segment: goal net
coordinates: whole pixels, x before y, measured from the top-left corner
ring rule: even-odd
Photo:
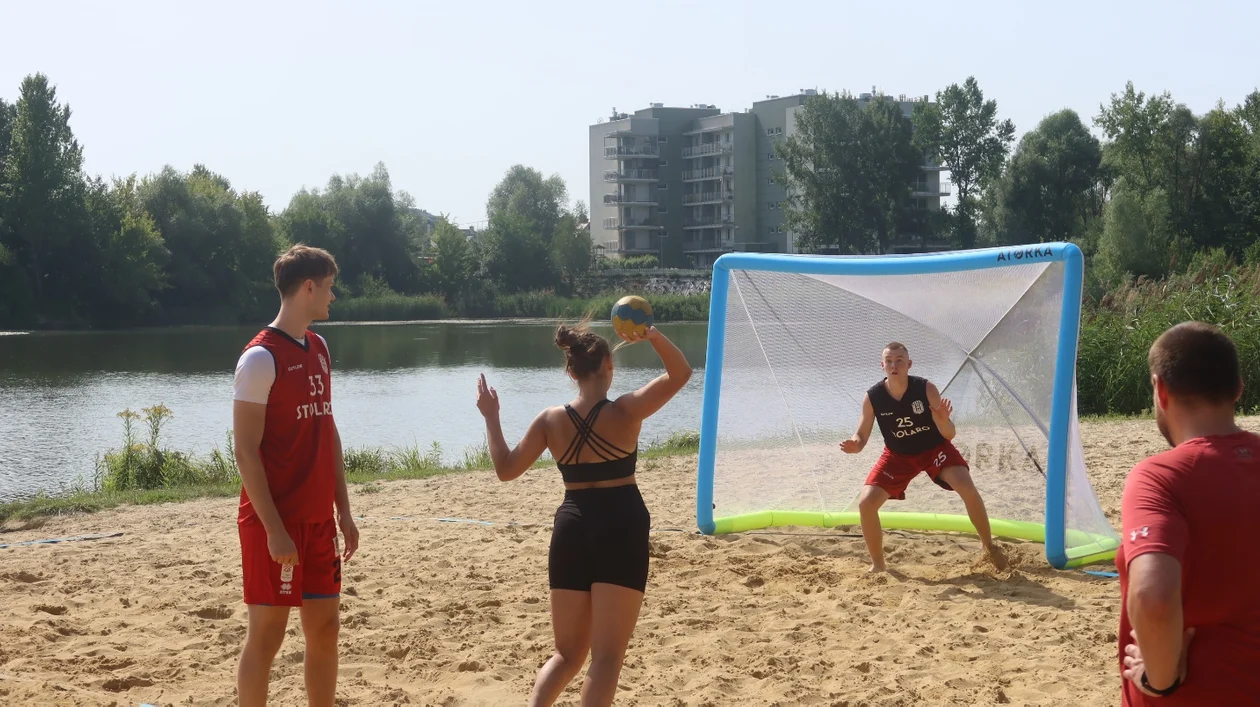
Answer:
[[[957,445],[985,501],[995,536],[1043,542],[1049,562],[1060,569],[1114,558],[1118,537],[1102,512],[1086,473],[1076,410],[1075,371],[1083,261],[1075,245],[1054,243],[1020,249],[1000,248],[919,255],[843,257],[739,253],[723,255],[714,266],[697,493],[697,520],[702,533],[729,533],[773,526],[857,526],[857,501],[868,472],[884,447],[877,425],[861,454],[844,454],[838,445],[857,430],[864,392],[884,377],[879,363],[884,345],[893,340],[906,344],[913,364],[910,373],[930,379],[952,403]],[[921,473],[907,488],[905,501],[889,500],[880,512],[884,528],[974,532],[958,494],[943,491]]]

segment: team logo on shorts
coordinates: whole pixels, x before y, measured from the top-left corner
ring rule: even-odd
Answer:
[[[328,363],[322,353],[318,354],[318,358],[324,373],[327,374],[329,371]]]
[[[911,408],[914,414],[922,414],[924,411],[924,406],[922,400],[916,400],[912,402]]]

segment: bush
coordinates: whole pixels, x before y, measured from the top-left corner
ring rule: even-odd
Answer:
[[[329,312],[331,321],[404,321],[441,319],[451,317],[454,313],[438,295],[413,295],[387,294],[373,297],[361,297],[340,299],[331,306]]]
[[[1197,253],[1183,270],[1163,280],[1141,280],[1120,285],[1107,293],[1097,305],[1087,307],[1083,313],[1077,366],[1078,384],[1078,408],[1081,414],[1137,414],[1152,409],[1152,392],[1146,358],[1151,344],[1166,329],[1180,322],[1195,320],[1217,325],[1233,338],[1239,350],[1244,381],[1260,381],[1260,273],[1260,265],[1236,265],[1220,250]],[[1260,385],[1245,385],[1240,407],[1249,413],[1260,409]]]
[[[195,486],[239,483],[239,473],[233,452],[231,432],[228,436],[228,450],[226,454],[215,448],[207,460],[199,460],[183,453],[163,448],[161,441],[162,426],[173,417],[173,412],[162,403],[142,410],[143,416],[129,409],[116,414],[123,422],[123,444],[121,449],[108,451],[97,460],[97,467],[91,490],[114,492]],[[148,435],[146,440],[140,442],[137,432],[137,422],[144,420]]]

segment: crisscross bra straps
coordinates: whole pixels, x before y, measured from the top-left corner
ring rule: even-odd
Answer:
[[[638,449],[627,452],[600,436],[594,429],[594,425],[603,407],[612,401],[605,399],[594,405],[584,419],[569,405],[565,404],[565,410],[578,432],[557,463],[566,482],[575,482],[605,480],[627,477],[634,473]],[[584,446],[589,448],[603,461],[579,463],[578,459]]]

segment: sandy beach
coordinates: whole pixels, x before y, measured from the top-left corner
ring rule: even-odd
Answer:
[[[639,481],[653,520],[652,567],[645,605],[625,664],[618,705],[1110,705],[1118,701],[1117,645],[1118,580],[1049,568],[1040,545],[1004,542],[1014,566],[999,574],[979,561],[979,542],[971,536],[890,532],[885,538],[891,574],[866,576],[867,556],[857,529],[768,531],[710,538],[696,533],[694,514],[695,458],[681,457],[640,463]],[[0,544],[91,534],[118,534],[88,541],[0,548],[0,703],[15,705],[232,705],[235,667],[245,631],[234,499],[215,499],[11,524],[0,535]],[[551,518],[563,491],[555,468],[543,468],[505,485],[487,471],[351,488],[351,499],[362,537],[360,553],[344,568],[340,705],[523,705],[537,669],[552,651],[545,570]],[[1142,457],[1167,447],[1151,420],[1083,424],[1087,463],[1097,495],[1116,526],[1125,473]],[[273,705],[302,705],[302,638],[295,615],[273,672]],[[560,702],[577,705],[579,678]]]

